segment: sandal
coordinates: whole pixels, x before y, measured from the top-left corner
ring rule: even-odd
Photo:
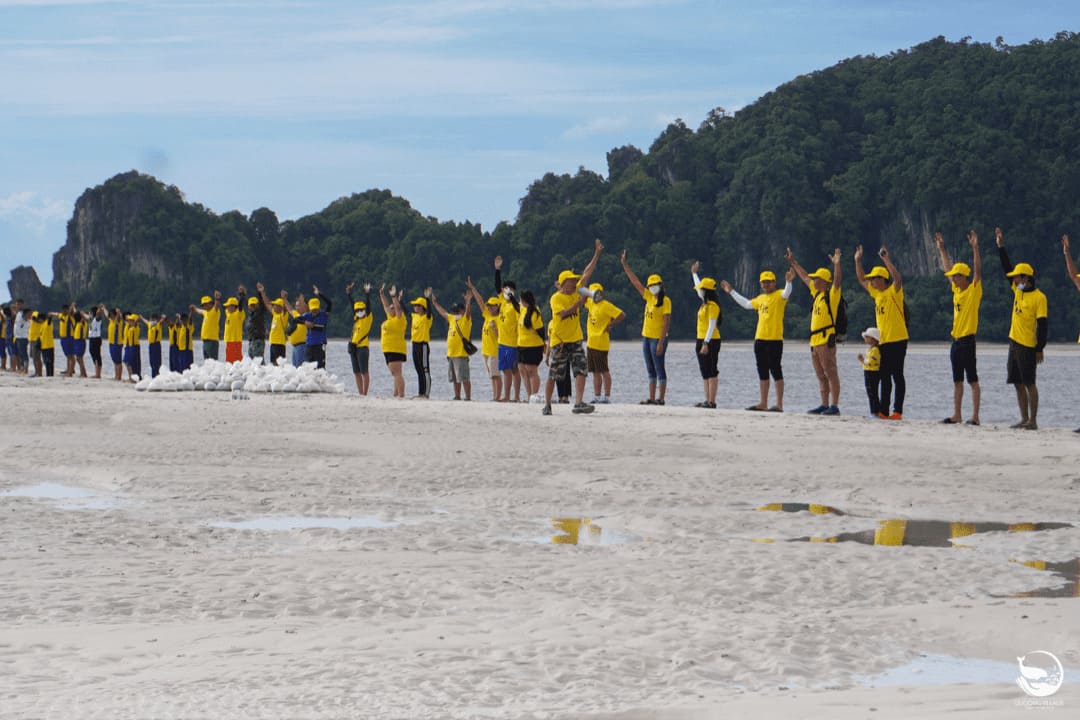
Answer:
[[[968,420],[967,420],[965,424],[973,426],[979,426],[980,424],[979,420],[970,419]]]
[[[653,405],[657,404],[655,400],[651,399],[647,399],[640,401],[639,405]]]

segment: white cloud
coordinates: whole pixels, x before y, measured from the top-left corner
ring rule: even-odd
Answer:
[[[20,191],[0,199],[0,218],[19,220],[33,224],[47,224],[65,218],[70,212],[69,204],[59,200],[39,197],[37,193],[30,191]]]
[[[572,127],[563,132],[561,138],[568,140],[578,140],[606,134],[622,133],[631,125],[627,117],[598,117]]]

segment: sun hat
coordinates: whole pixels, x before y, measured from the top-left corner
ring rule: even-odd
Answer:
[[[861,334],[864,339],[868,337],[872,338],[880,343],[880,330],[876,327],[869,327]]]
[[[880,278],[887,280],[890,279],[890,273],[885,267],[878,265],[872,268],[870,272],[865,275],[865,279]]]
[[[715,279],[706,277],[707,278],[702,278],[700,282],[696,285],[694,287],[695,290],[716,290],[717,286]]]

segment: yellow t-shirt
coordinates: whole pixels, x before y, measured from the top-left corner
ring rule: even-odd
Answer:
[[[1046,296],[1039,289],[1023,292],[1014,288],[1014,298],[1012,318],[1009,335],[1009,339],[1026,347],[1033,348],[1037,346],[1037,319],[1047,317],[1048,309]]]
[[[527,311],[523,308],[519,315],[517,342],[518,348],[541,347],[545,346],[545,341],[538,331],[544,327],[544,323],[540,311],[538,307],[531,315],[530,327],[526,327],[525,322]]]
[[[244,313],[239,310],[232,311],[226,310],[225,319],[224,340],[226,343],[243,341],[243,329]]]
[[[583,338],[580,320],[580,308],[565,318],[559,316],[560,312],[567,310],[577,302],[578,295],[556,292],[551,296],[549,303],[552,313],[552,319],[550,324],[551,334],[550,344],[554,347],[566,343],[580,342]]]
[[[459,319],[450,314],[447,319],[448,323],[447,340],[447,358],[459,358],[468,357],[463,345],[462,338],[470,338],[472,327],[472,319],[471,315],[464,315]]]
[[[878,345],[874,345],[869,348],[866,353],[862,365],[864,371],[876,372],[880,370],[880,349]]]
[[[149,323],[147,327],[147,339],[148,343],[160,343],[162,339],[162,327],[160,322]]]
[[[399,314],[394,317],[388,317],[380,326],[381,348],[384,353],[394,353],[405,354],[407,350],[407,345],[405,339],[407,320],[404,314]]]
[[[168,325],[168,343],[171,345],[176,345],[177,339],[177,335],[178,327],[175,325]]]
[[[86,339],[88,332],[88,322],[84,317],[79,316],[74,323],[72,329],[72,337],[77,340]]]
[[[297,323],[296,327],[292,333],[288,335],[288,340],[291,345],[297,346],[306,344],[307,332],[307,327],[302,323]],[[292,318],[299,317],[301,313],[294,309],[291,313]]]
[[[810,346],[814,347],[827,344],[830,338],[835,335],[834,321],[839,309],[841,294],[840,287],[835,283],[829,288],[827,301],[825,293],[818,293],[814,295],[811,317],[810,332]]]
[[[107,342],[110,344],[121,344],[122,339],[118,325],[119,325],[117,321],[111,317],[108,321],[107,334]]]
[[[374,316],[369,313],[362,318],[358,318],[354,319],[353,331],[350,340],[352,344],[358,347],[369,347],[370,339],[370,331],[373,324]]]
[[[135,347],[139,345],[141,338],[141,330],[138,324],[133,324],[125,326],[123,335],[125,347]]]
[[[498,354],[498,318],[488,314],[485,307],[482,313],[483,322],[481,352],[485,357],[496,357]]]
[[[191,332],[189,327],[183,324],[176,327],[175,336],[175,342],[178,350],[185,351],[190,349]]]
[[[216,341],[220,339],[220,309],[215,306],[209,310],[205,310],[202,316],[202,322],[200,338],[204,341]]]
[[[902,289],[898,290],[895,285],[891,284],[880,291],[868,285],[868,292],[875,301],[875,309],[876,325],[880,331],[882,344],[907,340],[909,336],[903,311],[904,293]]]
[[[758,321],[755,336],[756,340],[776,341],[784,339],[784,318],[787,301],[783,296],[783,290],[776,290],[771,293],[761,293],[749,301],[752,307],[758,311]]]
[[[720,312],[720,306],[715,302],[709,301],[701,304],[697,313],[696,339],[700,340],[704,340],[707,333],[710,319],[715,319],[719,322]],[[714,330],[712,339],[716,340],[720,338],[719,325]]]
[[[425,314],[411,313],[411,333],[410,338],[412,342],[430,342],[430,332],[433,320],[432,316]]]
[[[664,317],[671,315],[671,300],[666,295],[661,305],[657,306],[655,298],[647,289],[641,294],[645,302],[643,325],[641,333],[642,337],[650,339],[660,339],[663,333]]]
[[[271,324],[269,336],[269,341],[271,345],[284,345],[286,341],[285,329],[288,322],[288,313],[283,310],[279,312],[271,311]]]
[[[40,327],[40,333],[39,337],[42,350],[55,349],[55,342],[53,324],[51,318],[46,318],[43,322],[39,323]]]
[[[511,301],[505,299],[501,299],[500,312],[498,322],[499,344],[508,347],[517,347],[518,337],[518,312]]]
[[[954,313],[952,330],[951,334],[954,339],[976,334],[978,326],[978,315],[983,293],[981,281],[969,283],[967,288],[961,291],[955,285],[951,285],[953,296],[953,305]]]
[[[68,337],[68,331],[70,316],[65,313],[59,313],[57,317],[58,323],[59,337],[62,339]]]
[[[28,330],[28,342],[31,343],[37,342],[41,340],[42,330],[44,324],[39,321],[31,320]]]
[[[623,311],[607,300],[597,303],[591,298],[586,301],[585,306],[588,311],[587,328],[587,347],[594,350],[606,352],[610,350],[610,335],[607,331],[610,322],[621,315]]]

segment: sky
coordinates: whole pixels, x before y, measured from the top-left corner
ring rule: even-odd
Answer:
[[[270,207],[283,221],[316,212],[340,197],[374,188],[390,189],[424,215],[493,228],[501,221],[513,222],[528,185],[548,172],[573,174],[581,166],[606,176],[606,152],[629,143],[644,150],[677,117],[695,129],[713,107],[735,112],[786,81],[856,55],[881,55],[938,37],[1018,44],[1079,28],[1075,0],[711,0],[405,0],[370,2],[355,0],[0,0],[0,277],[0,300],[6,298],[9,269],[32,264],[45,284],[52,282],[52,255],[63,242],[77,196],[120,172],[136,169],[179,187],[188,199],[219,213]]]

